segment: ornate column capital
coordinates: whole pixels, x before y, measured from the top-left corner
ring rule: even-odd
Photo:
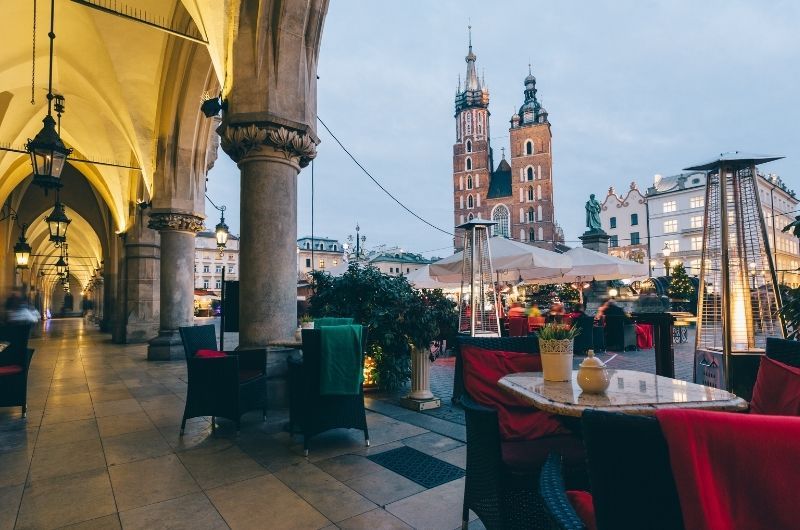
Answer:
[[[251,124],[222,125],[218,130],[221,137],[221,148],[237,163],[248,157],[266,154],[278,154],[288,160],[292,160],[302,168],[307,166],[316,155],[316,145],[320,142],[309,133],[270,123],[249,123]]]
[[[173,212],[152,212],[149,217],[148,228],[160,231],[180,231],[196,233],[202,231],[204,227],[203,220],[200,216],[187,213]]]

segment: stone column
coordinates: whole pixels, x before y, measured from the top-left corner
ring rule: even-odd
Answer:
[[[121,275],[123,275],[121,305],[125,305],[121,325],[121,341],[127,343],[137,343],[146,342],[157,334],[160,327],[159,314],[159,295],[160,249],[158,233],[150,229],[137,217],[137,224],[129,231],[125,241],[125,253],[121,266]]]
[[[178,328],[184,326],[192,326],[193,319],[195,234],[203,228],[203,220],[194,214],[174,212],[153,211],[150,215],[149,228],[160,231],[160,302],[159,335],[148,342],[148,360],[166,360],[183,358],[184,354]]]
[[[297,266],[296,249],[297,227],[297,174],[316,154],[316,139],[305,132],[275,125],[251,125],[223,126],[221,146],[238,164],[241,171],[241,210],[240,281],[239,349],[262,347],[280,341],[293,341],[297,322],[296,302],[297,290]]]

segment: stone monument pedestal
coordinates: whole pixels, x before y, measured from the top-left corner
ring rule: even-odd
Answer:
[[[582,242],[583,247],[591,250],[603,253],[608,254],[608,244],[611,237],[602,230],[591,230],[578,237]]]

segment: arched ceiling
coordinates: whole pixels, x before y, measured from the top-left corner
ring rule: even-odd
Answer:
[[[129,216],[128,208],[139,199],[152,197],[158,145],[159,107],[166,50],[171,39],[179,38],[130,20],[97,11],[67,0],[56,0],[53,91],[66,97],[66,111],[62,119],[61,137],[77,156],[139,167],[141,171],[77,162],[73,163],[98,191],[108,205],[119,231],[125,231]],[[31,105],[31,90],[33,1],[4,1],[4,44],[0,60],[0,143],[20,148],[40,130],[47,108],[48,40],[50,1],[37,1],[36,69],[34,99]],[[210,44],[201,46],[211,59],[220,86],[224,79],[227,43],[233,34],[240,0],[131,0],[128,5],[144,12],[152,19],[171,21],[182,29],[206,36]],[[26,154],[0,151],[0,203],[4,202],[14,188],[30,174],[30,163]]]

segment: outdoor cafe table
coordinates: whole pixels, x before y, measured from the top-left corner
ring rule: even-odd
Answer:
[[[571,381],[559,382],[544,381],[542,372],[508,374],[497,382],[500,387],[537,408],[557,415],[579,417],[586,408],[605,411],[641,415],[653,415],[658,409],[673,408],[688,408],[727,411],[746,411],[749,405],[745,400],[724,390],[638,371],[608,369],[611,383],[604,394],[588,394],[583,392],[576,382],[577,371],[573,371]]]

